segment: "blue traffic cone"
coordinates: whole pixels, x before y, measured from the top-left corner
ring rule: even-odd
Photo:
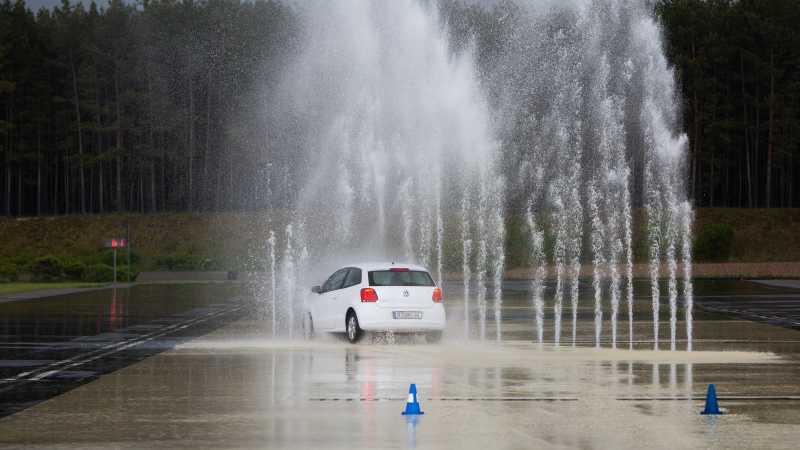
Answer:
[[[425,413],[420,410],[420,407],[417,396],[417,390],[416,385],[412,383],[409,388],[409,393],[405,410],[401,415],[421,415]]]
[[[706,397],[705,409],[700,413],[706,415],[718,415],[723,413],[719,407],[716,393],[716,389],[714,384],[709,384]]]

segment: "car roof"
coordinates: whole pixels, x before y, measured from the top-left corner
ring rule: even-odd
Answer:
[[[423,271],[428,272],[428,269],[420,265],[401,262],[368,262],[366,263],[355,263],[341,266],[342,268],[347,267],[355,267],[366,271],[383,270],[388,270],[394,267],[407,268],[411,270]]]

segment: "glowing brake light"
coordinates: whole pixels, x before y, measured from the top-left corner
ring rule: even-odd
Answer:
[[[397,267],[390,268],[390,271],[393,272],[409,272],[409,269],[407,268],[398,267]]]
[[[360,292],[361,300],[363,302],[374,302],[378,301],[377,292],[372,288],[362,288]]]
[[[442,301],[442,292],[440,288],[436,287],[433,291],[432,298],[433,302],[437,303],[441,303]]]

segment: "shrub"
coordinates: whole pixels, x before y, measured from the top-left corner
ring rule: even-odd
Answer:
[[[48,255],[36,259],[31,263],[30,270],[34,281],[56,281],[65,278],[65,271],[62,263],[59,258],[52,255]]]
[[[83,258],[88,263],[100,263],[112,266],[113,264],[113,249],[107,248],[96,254]],[[127,263],[127,249],[122,248],[117,250],[117,263],[118,265]],[[136,264],[140,258],[137,252],[131,250],[131,264]]]
[[[82,280],[90,282],[113,282],[113,267],[101,263],[88,265],[83,272]],[[118,276],[119,278],[119,271]]]
[[[10,282],[17,281],[18,273],[18,268],[16,264],[9,262],[0,262],[0,282]]]
[[[117,281],[120,282],[128,282],[128,275],[130,272],[130,281],[134,282],[138,274],[138,273],[132,265],[131,267],[125,266],[118,266]]]
[[[724,261],[730,258],[733,246],[734,238],[734,231],[733,227],[727,224],[712,224],[701,229],[697,235],[694,242],[694,255],[696,260],[705,261]]]
[[[85,269],[86,271],[86,266],[83,262],[76,260],[68,260],[63,262],[63,269],[65,274],[68,279],[73,280],[82,280]]]
[[[208,270],[208,268],[212,266],[212,262],[210,259],[187,255],[172,255],[168,256],[160,257],[156,260],[156,265],[159,269],[174,270]]]
[[[16,265],[19,271],[27,270],[31,266],[33,262],[36,258],[28,254],[22,253],[14,256],[10,258],[9,262]]]

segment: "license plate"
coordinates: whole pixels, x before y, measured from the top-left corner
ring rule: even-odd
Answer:
[[[418,311],[393,311],[393,319],[422,319],[422,312]]]

